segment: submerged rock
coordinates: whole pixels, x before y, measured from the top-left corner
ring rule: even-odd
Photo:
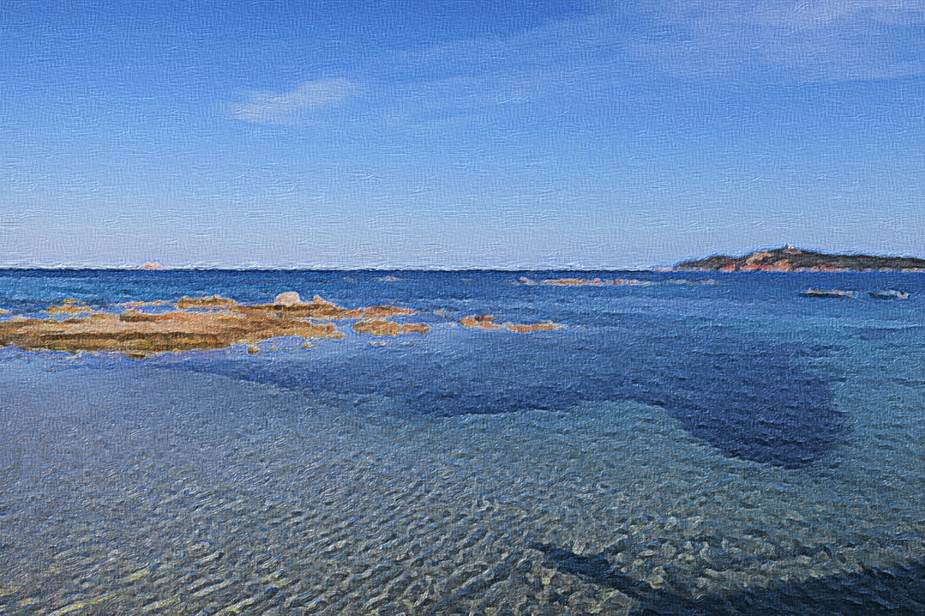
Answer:
[[[560,329],[562,326],[551,321],[547,320],[538,323],[528,324],[504,323],[504,327],[508,330],[517,333],[529,333],[541,331],[552,331]]]
[[[800,295],[804,297],[819,298],[828,298],[851,299],[856,297],[855,291],[836,289],[826,289],[810,288],[801,292]]]
[[[906,300],[910,298],[910,293],[905,291],[893,289],[888,289],[886,290],[879,290],[870,292],[869,295],[875,299],[894,300]]]

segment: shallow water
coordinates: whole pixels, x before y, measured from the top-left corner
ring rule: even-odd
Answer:
[[[266,344],[257,356],[238,349],[136,360],[4,350],[0,357],[0,613],[647,613],[868,613],[925,611],[925,276],[910,274],[718,275],[716,284],[676,284],[710,278],[702,274],[589,274],[648,279],[650,286],[561,288],[517,285],[518,272],[390,273],[400,280],[386,283],[379,272],[0,272],[0,306],[26,315],[69,296],[95,304],[219,293],[244,301],[264,301],[290,288],[350,306],[387,302],[414,307],[434,329],[430,335],[385,339],[381,347],[356,334],[304,350],[293,340]],[[565,325],[565,330],[524,335],[454,328],[455,317],[482,312],[521,322],[550,318]],[[797,294],[808,286],[859,290],[858,300],[810,300]],[[909,301],[876,301],[865,294],[885,287],[913,291]]]

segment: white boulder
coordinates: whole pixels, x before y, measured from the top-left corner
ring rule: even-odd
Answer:
[[[292,291],[287,291],[277,295],[274,300],[274,305],[291,306],[301,304],[302,302],[301,298],[298,292]]]

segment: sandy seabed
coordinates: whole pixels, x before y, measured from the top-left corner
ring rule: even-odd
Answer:
[[[894,412],[890,426],[861,414],[858,428],[877,445],[853,443],[826,466],[799,472],[727,458],[690,436],[659,409],[634,403],[583,404],[567,412],[523,412],[491,416],[413,417],[379,400],[375,412],[317,404],[303,394],[271,386],[131,362],[107,371],[26,354],[3,364],[0,411],[6,436],[0,444],[0,613],[238,613],[523,614],[668,612],[694,608],[710,613],[779,609],[808,613],[891,604],[906,612],[923,600],[921,580],[925,519],[918,504],[905,498],[923,478],[921,443],[903,433],[915,421],[912,413]],[[865,409],[863,382],[845,385],[841,403]],[[888,460],[894,478],[885,491],[880,474]]]

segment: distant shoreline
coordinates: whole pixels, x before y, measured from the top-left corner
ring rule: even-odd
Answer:
[[[859,254],[832,254],[803,250],[792,245],[787,245],[781,248],[753,252],[747,255],[736,257],[717,255],[679,263],[674,267],[674,271],[691,271],[724,273],[741,272],[817,273],[912,273],[925,272],[925,259],[895,256],[878,256]]]

